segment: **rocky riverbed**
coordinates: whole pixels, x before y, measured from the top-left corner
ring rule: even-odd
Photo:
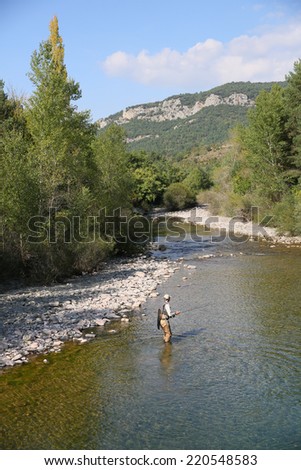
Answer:
[[[0,346],[0,368],[8,367],[27,362],[32,355],[51,352],[59,352],[66,341],[75,341],[82,344],[94,338],[96,334],[85,331],[92,327],[103,328],[106,323],[114,321],[129,322],[132,315],[136,313],[143,314],[142,305],[150,297],[155,297],[159,295],[157,287],[161,284],[179,268],[179,264],[164,259],[160,260],[143,256],[139,258],[114,261],[105,263],[102,271],[74,278],[63,284],[44,287],[38,287],[12,290],[1,295],[0,332],[1,337]]]
[[[260,218],[258,215],[259,223],[255,223],[251,221],[247,221],[242,217],[237,217],[213,216],[207,207],[196,207],[192,209],[174,212],[164,212],[165,219],[169,217],[182,219],[185,222],[193,223],[199,225],[205,226],[209,230],[217,230],[221,232],[224,231],[227,235],[231,234],[235,235],[239,238],[245,237],[246,240],[259,239],[268,241],[274,243],[280,243],[288,246],[297,245],[301,245],[301,236],[297,236],[293,237],[288,235],[282,235],[278,234],[276,228],[260,225]]]
[[[96,327],[102,328],[111,321],[129,322],[133,313],[143,314],[142,306],[148,298],[159,296],[157,288],[179,268],[179,262],[145,256],[139,258],[119,260],[105,263],[101,271],[71,279],[66,283],[43,287],[20,288],[6,292],[0,296],[1,307],[0,314],[0,369],[28,362],[32,355],[51,352],[59,352],[66,341],[75,341],[82,344],[96,337],[89,329]],[[274,243],[282,243],[289,247],[301,245],[301,237],[279,236],[274,228],[262,227],[253,223],[227,217],[213,217],[207,208],[198,207],[190,210],[160,214],[160,217],[170,218],[178,218],[186,222],[203,225],[212,230],[222,230],[229,234],[245,235],[250,240],[254,238],[267,240],[272,247]],[[200,259],[216,256],[212,254],[204,254]],[[157,244],[157,249],[165,249],[164,245]]]

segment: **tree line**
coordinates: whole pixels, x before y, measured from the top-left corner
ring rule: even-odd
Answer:
[[[148,237],[145,222],[133,208],[147,210],[151,205],[162,203],[166,188],[185,179],[192,168],[188,171],[155,154],[148,154],[144,151],[128,152],[125,133],[122,128],[113,124],[100,134],[96,125],[92,123],[89,111],[79,112],[75,103],[81,98],[80,85],[68,76],[64,60],[64,47],[56,16],[50,23],[50,35],[32,55],[29,76],[34,86],[33,94],[26,100],[16,96],[7,96],[4,90],[4,82],[0,80],[0,154],[3,171],[1,177],[1,225],[2,235],[0,255],[2,279],[20,275],[28,279],[45,282],[62,279],[70,274],[97,269],[103,260],[116,254],[138,252]],[[186,184],[177,204],[186,205],[193,197]],[[173,208],[177,187],[172,189],[168,201]]]
[[[155,205],[164,205],[169,209],[181,209],[194,205],[195,201],[210,202],[213,209],[231,215],[241,210],[248,216],[251,206],[259,205],[265,213],[273,214],[275,223],[281,230],[296,234],[301,233],[301,192],[300,185],[301,163],[301,62],[297,62],[288,77],[286,88],[275,84],[270,91],[262,90],[256,101],[256,107],[248,112],[248,124],[236,128],[231,149],[225,158],[205,159],[209,149],[197,148],[188,155],[173,157],[143,150],[132,151],[126,144],[126,135],[123,128],[113,124],[100,133],[96,124],[92,122],[89,111],[79,112],[75,103],[81,98],[80,85],[68,76],[64,60],[64,46],[59,31],[58,21],[55,16],[50,23],[50,35],[32,55],[29,76],[34,86],[33,94],[26,100],[16,96],[6,96],[3,83],[0,79],[0,157],[3,170],[1,176],[1,238],[0,257],[2,279],[17,276],[44,282],[62,279],[71,274],[95,270],[110,255],[139,252],[149,237],[149,228],[138,214]]]
[[[69,77],[64,62],[64,48],[56,16],[50,23],[50,35],[32,55],[29,77],[35,88],[30,98],[26,101],[14,96],[8,97],[4,91],[4,83],[0,81],[0,129],[1,137],[0,152],[3,170],[1,178],[1,197],[2,239],[1,250],[2,276],[21,275],[37,280],[48,281],[60,278],[75,272],[80,272],[96,268],[103,259],[115,252],[129,249],[128,243],[117,244],[123,230],[127,231],[128,227],[114,223],[119,218],[130,214],[133,181],[128,162],[124,132],[116,126],[109,128],[105,134],[98,137],[97,128],[91,121],[90,112],[78,112],[75,102],[82,96],[79,84]]]

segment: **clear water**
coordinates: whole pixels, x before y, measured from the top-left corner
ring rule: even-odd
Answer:
[[[30,364],[12,369],[1,376],[1,417],[3,433],[1,440],[3,449],[301,449],[301,291],[300,287],[301,251],[297,249],[273,249],[253,243],[235,248],[226,244],[222,247],[200,245],[189,250],[183,241],[158,255],[166,256],[184,253],[188,263],[197,266],[192,271],[184,267],[160,287],[160,293],[171,293],[173,307],[184,312],[172,322],[173,340],[171,345],[163,345],[161,332],[156,330],[156,310],[161,304],[161,299],[150,299],[145,307],[146,316],[139,316],[126,325],[115,324],[117,332],[114,336],[107,331],[98,335],[96,340],[83,346],[67,345],[61,354],[47,356],[49,363],[44,365],[42,356],[37,358]],[[223,251],[224,256],[206,260],[198,260],[203,251]]]

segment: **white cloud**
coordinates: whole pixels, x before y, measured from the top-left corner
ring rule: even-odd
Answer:
[[[285,76],[293,67],[293,63],[301,57],[301,22],[279,27],[257,35],[245,35],[234,38],[230,41],[225,43],[212,39],[196,44],[185,52],[180,52],[166,48],[156,54],[151,54],[144,49],[135,56],[119,50],[106,58],[102,65],[106,73],[111,76],[128,78],[146,85],[162,86],[203,89],[230,81],[262,81],[283,80]]]

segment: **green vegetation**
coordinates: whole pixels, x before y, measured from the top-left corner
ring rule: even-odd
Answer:
[[[187,154],[196,146],[205,146],[215,144],[220,144],[229,138],[229,131],[238,124],[247,124],[248,106],[234,106],[227,104],[221,104],[217,106],[205,107],[193,115],[182,119],[165,120],[160,122],[151,120],[146,117],[145,119],[135,118],[121,125],[125,130],[130,142],[129,150],[143,150],[169,156],[173,158]],[[255,100],[261,90],[270,91],[274,83],[231,82],[204,92],[171,96],[166,100],[178,99],[183,106],[193,107],[196,102],[204,102],[209,95],[214,94],[222,98],[228,97],[234,93],[243,93],[251,100]],[[159,106],[161,102],[142,104],[143,108]],[[121,117],[121,112],[109,116],[109,120],[114,121]],[[278,82],[279,86],[285,87],[287,82]]]
[[[153,137],[147,137],[129,144],[129,149],[140,150],[145,150],[148,152],[154,152],[172,157],[179,155],[183,156],[189,152],[195,146],[202,146],[221,143],[228,139],[229,134],[229,130],[239,123],[247,123],[247,108],[223,104],[215,107],[211,106],[203,109],[189,118],[158,122],[135,119],[123,125],[128,137],[132,139],[140,135],[149,135]]]
[[[232,148],[224,159],[215,166],[212,175],[214,187],[210,190],[198,196],[198,202],[208,202],[216,213],[223,213],[229,215],[243,214],[247,217],[251,217],[251,206],[259,206],[262,217],[266,215],[273,216],[272,222],[278,229],[280,233],[288,233],[294,235],[301,234],[301,141],[300,137],[301,87],[301,61],[294,63],[294,71],[287,76],[287,88],[282,88],[278,84],[274,84],[270,91],[262,90],[256,100],[256,107],[248,111],[248,124],[244,126],[238,126],[232,144]]]
[[[164,203],[165,207],[169,210],[181,210],[194,205],[195,200],[192,193],[187,187],[187,186],[182,183],[178,182],[179,183],[172,183],[166,190],[164,194]]]
[[[81,92],[78,84],[68,77],[64,61],[64,47],[59,33],[57,18],[50,22],[50,37],[32,54],[30,78],[36,88],[26,104],[14,97],[9,98],[4,91],[4,82],[0,83],[0,97],[1,137],[0,154],[3,169],[1,183],[1,208],[3,241],[0,254],[2,267],[1,272],[5,279],[11,275],[28,277],[36,281],[49,281],[62,278],[75,272],[94,270],[104,258],[113,253],[131,249],[136,246],[123,241],[122,232],[127,232],[127,227],[119,223],[123,216],[130,213],[133,185],[133,179],[129,169],[124,132],[118,126],[111,126],[102,136],[97,136],[96,127],[90,120],[89,112],[78,112],[73,102],[80,98]],[[111,224],[106,223],[109,215]]]
[[[260,91],[264,90],[269,91],[275,82],[232,82],[224,85],[218,86],[214,88],[207,91],[191,94],[185,94],[175,95],[169,98],[173,98],[174,99],[179,98],[183,105],[192,106],[198,101],[204,101],[210,94],[214,94],[219,96],[223,98],[227,97],[234,93],[242,93],[247,95],[249,99],[255,99],[258,95]],[[286,82],[276,82],[282,86],[286,86]]]
[[[136,221],[142,230],[143,220],[136,214],[140,209],[147,210],[152,206],[164,204],[168,209],[183,209],[199,202],[209,202],[213,211],[230,215],[242,214],[250,218],[252,205],[259,206],[262,215],[273,215],[275,223],[281,232],[301,234],[301,61],[295,63],[293,72],[288,75],[286,84],[229,84],[209,91],[224,97],[235,91],[245,93],[251,98],[258,94],[255,108],[224,105],[206,107],[188,119],[158,122],[135,120],[122,127],[112,124],[101,132],[91,121],[89,112],[78,112],[74,102],[81,98],[80,85],[68,77],[64,61],[64,48],[55,17],[50,24],[50,35],[32,55],[30,77],[35,87],[32,95],[26,103],[19,97],[5,95],[4,82],[0,80],[0,155],[3,171],[1,177],[1,229],[3,238],[0,253],[3,278],[21,275],[32,280],[45,282],[61,279],[73,273],[95,270],[106,257],[122,253],[132,253],[141,250],[141,240],[137,234]],[[126,145],[126,137],[132,138],[140,134],[160,135],[155,139],[142,139],[134,145]],[[204,99],[205,95],[178,95],[182,103],[189,104],[196,99]],[[223,143],[229,138],[229,130],[236,126],[229,144]]]

